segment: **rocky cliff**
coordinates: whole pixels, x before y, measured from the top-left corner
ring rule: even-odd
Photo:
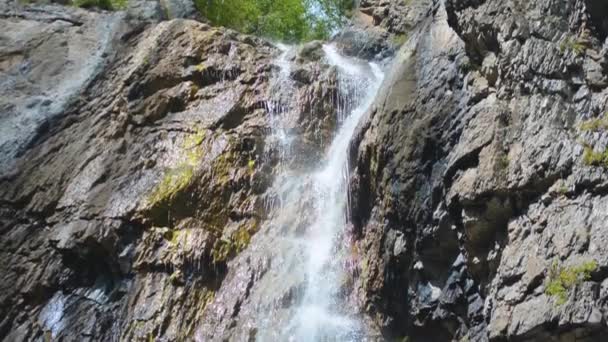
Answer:
[[[265,277],[273,250],[280,248],[265,224],[276,209],[275,178],[282,167],[303,170],[322,155],[336,125],[336,71],[323,60],[320,44],[312,43],[289,55],[261,39],[187,19],[164,20],[179,17],[196,18],[188,1],[132,1],[126,11],[109,13],[55,5],[26,5],[9,0],[0,4],[0,338],[7,341],[256,340],[253,300],[270,296],[262,287],[272,285],[271,302],[279,306],[297,297],[297,283]],[[608,6],[602,0],[418,0],[404,1],[362,0],[351,25],[335,38],[344,53],[368,59],[391,58],[385,82],[350,146],[350,219],[352,223],[354,278],[348,293],[370,328],[370,339],[428,341],[598,341],[608,333],[608,59]],[[278,107],[296,141],[289,155],[282,154],[270,131]],[[294,98],[276,98],[285,83],[277,83],[281,54],[294,65],[287,76]]]
[[[558,340],[562,341],[599,340],[606,335],[606,233],[608,226],[606,151],[607,145],[606,21],[608,7],[602,1],[445,1],[428,2],[426,17],[408,31],[409,38],[396,57],[393,73],[351,152],[358,168],[351,187],[356,203],[351,214],[360,238],[363,272],[359,280],[367,310],[383,328],[386,336],[409,336],[415,340]],[[394,4],[377,2],[373,20],[381,25],[394,15]]]

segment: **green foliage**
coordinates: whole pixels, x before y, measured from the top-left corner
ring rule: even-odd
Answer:
[[[407,34],[403,33],[401,34],[397,34],[391,37],[392,44],[396,46],[400,46],[404,44],[407,40],[408,38]]]
[[[343,23],[343,18],[353,6],[353,0],[195,0],[196,6],[203,16],[210,20],[211,24],[232,28],[243,32],[262,36],[281,41],[294,42],[327,38],[333,30]]]
[[[580,128],[582,131],[591,132],[599,132],[608,130],[608,112],[604,114],[604,117],[591,119],[586,121],[581,124]]]
[[[603,167],[608,169],[608,147],[602,151],[596,152],[591,145],[584,142],[581,143],[584,145],[584,150],[583,161],[585,165],[592,166],[598,166]],[[584,132],[603,132],[608,130],[608,112],[602,117],[596,118],[588,120],[584,122],[580,125],[580,130]]]
[[[545,293],[548,295],[556,298],[556,305],[562,305],[567,301],[568,291],[584,281],[590,279],[592,273],[597,269],[598,265],[596,261],[592,260],[593,261],[586,262],[578,266],[570,267],[560,267],[557,262],[554,262],[548,276],[548,282],[545,289]]]
[[[560,50],[563,54],[567,51],[572,51],[579,56],[584,54],[586,50],[587,46],[587,44],[583,41],[579,39],[571,37],[567,37],[560,45]]]
[[[606,149],[602,152],[598,152],[594,151],[592,147],[588,146],[585,146],[584,154],[583,159],[585,164],[589,166],[601,166],[608,169],[608,149]]]
[[[122,10],[126,8],[128,3],[128,0],[111,0],[112,8],[112,9],[117,10]]]
[[[72,4],[77,7],[86,8],[90,8],[95,7],[106,10],[120,10],[126,8],[128,0],[72,0]]]

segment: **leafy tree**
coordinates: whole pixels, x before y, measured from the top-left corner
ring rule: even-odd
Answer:
[[[197,8],[212,24],[229,27],[246,33],[255,34],[277,40],[289,42],[296,42],[307,40],[327,38],[343,22],[343,18],[352,7],[353,0],[196,0]]]

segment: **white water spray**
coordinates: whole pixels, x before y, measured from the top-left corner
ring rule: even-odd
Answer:
[[[287,229],[286,239],[292,247],[283,249],[284,253],[273,263],[282,265],[276,271],[275,279],[301,279],[298,301],[291,312],[289,321],[285,322],[280,333],[264,331],[264,326],[271,327],[277,324],[263,324],[257,340],[264,341],[279,338],[294,341],[342,341],[361,340],[365,334],[357,319],[355,310],[349,310],[341,288],[349,275],[345,268],[350,252],[341,239],[345,238],[347,225],[348,171],[347,149],[359,121],[372,104],[384,75],[377,65],[360,60],[343,57],[330,45],[324,45],[324,50],[327,63],[337,68],[338,80],[338,92],[335,104],[335,112],[338,129],[324,159],[313,172],[303,174],[286,170],[277,180],[276,184],[281,201],[277,216],[272,224],[278,226],[294,225],[293,215],[301,215],[301,203],[307,203],[312,207],[307,219],[308,225],[302,234],[291,235],[298,229]],[[289,110],[289,99],[293,97],[293,85],[289,77],[291,65],[287,58],[289,50],[285,48],[277,63],[280,69],[272,83],[275,99],[269,103],[269,110],[275,144],[281,149],[288,149],[291,141],[281,122],[282,115]],[[277,317],[266,317],[265,322],[276,321]]]
[[[289,328],[294,330],[290,337],[295,341],[342,341],[359,340],[364,333],[352,313],[345,309],[345,300],[340,292],[347,273],[345,267],[349,252],[339,240],[345,236],[347,223],[346,217],[349,170],[347,155],[348,145],[362,116],[372,104],[384,76],[377,65],[343,57],[332,46],[326,45],[324,49],[328,62],[338,68],[339,82],[339,94],[336,109],[340,127],[330,147],[325,161],[319,170],[312,175],[312,192],[315,217],[305,236],[305,257],[306,283],[302,302],[297,310]]]

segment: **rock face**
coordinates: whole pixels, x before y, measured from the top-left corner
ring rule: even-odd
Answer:
[[[153,16],[124,13],[99,13],[61,6],[22,6],[8,3],[0,22],[2,134],[0,180],[1,281],[0,338],[9,341],[36,340],[98,341],[169,340],[190,340],[227,271],[227,262],[248,246],[250,239],[266,216],[268,191],[276,164],[274,142],[267,141],[269,126],[267,106],[278,49],[259,39],[189,20],[156,21]],[[283,114],[290,119],[287,128],[300,133],[299,153],[287,162],[301,164],[322,150],[333,123],[328,108],[333,88],[319,86],[334,77],[333,71],[319,62],[303,59],[298,62],[295,103],[301,106]]]
[[[132,1],[126,12],[95,12],[54,5],[35,6],[3,0],[0,11],[0,338],[7,341],[93,341],[255,339],[255,328],[246,337],[230,331],[252,317],[238,311],[251,292],[251,286],[266,264],[249,242],[272,212],[273,182],[279,159],[269,132],[279,49],[259,39],[185,19],[158,22],[169,17],[195,17],[189,1]],[[608,334],[608,149],[608,6],[602,0],[416,0],[408,1],[362,0],[356,23],[336,38],[345,53],[371,59],[395,54],[379,97],[351,145],[350,212],[357,247],[359,276],[354,283],[357,305],[386,341],[406,337],[415,341],[597,341]],[[286,128],[297,136],[294,153],[283,162],[300,169],[321,156],[336,125],[333,110],[336,75],[320,58],[320,42],[303,46],[297,55],[283,55],[297,66],[288,75],[297,95],[284,110]],[[288,284],[279,284],[276,302],[292,295]],[[275,248],[272,239],[256,247]]]
[[[409,336],[413,340],[495,340],[600,340],[606,333],[606,267],[607,195],[607,164],[601,162],[608,143],[605,116],[608,93],[606,86],[606,6],[600,1],[471,1],[450,0],[430,2],[428,16],[409,32],[409,39],[398,54],[384,92],[351,150],[358,171],[352,180],[352,219],[359,234],[364,272],[360,279],[364,305],[389,337]],[[380,8],[388,14],[394,5],[378,0],[374,14]],[[387,18],[378,15],[377,25],[386,25]]]

